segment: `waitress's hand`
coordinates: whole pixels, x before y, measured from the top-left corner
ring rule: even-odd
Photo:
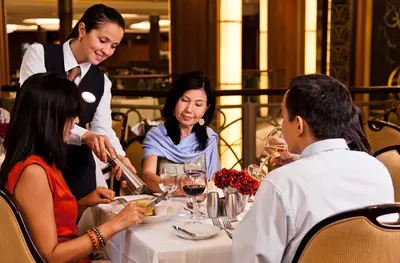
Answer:
[[[106,162],[108,161],[106,150],[108,150],[113,158],[117,157],[116,156],[112,145],[109,140],[107,136],[99,135],[95,134],[91,132],[88,131],[84,133],[82,137],[82,141],[87,145],[101,161]]]
[[[119,155],[118,158],[124,163],[126,167],[132,171],[132,172],[136,174],[137,172],[134,166],[133,166],[128,158],[121,155]],[[118,166],[115,162],[114,166],[115,176],[117,180],[121,180],[120,179],[122,175],[122,170],[120,166]],[[122,181],[121,184],[122,187],[126,187],[126,182],[124,181]]]
[[[78,205],[80,206],[87,207],[91,207],[95,206],[99,204],[107,204],[112,202],[115,201],[115,192],[111,190],[104,187],[97,187],[95,190],[88,195],[82,198],[78,201]]]

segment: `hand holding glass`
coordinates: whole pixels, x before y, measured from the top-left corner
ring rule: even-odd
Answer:
[[[252,164],[248,166],[248,171],[252,177],[258,180],[263,180],[266,175],[265,171],[262,169],[270,157],[279,157],[281,153],[287,151],[287,146],[283,139],[283,134],[281,126],[276,126],[268,135],[264,140],[264,144],[266,155],[264,160],[260,167],[256,164]]]

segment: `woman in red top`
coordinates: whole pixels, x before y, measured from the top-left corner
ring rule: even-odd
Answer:
[[[75,223],[78,216],[88,207],[113,201],[113,192],[104,188],[99,188],[77,202],[67,185],[60,171],[63,166],[63,158],[62,147],[78,120],[77,116],[81,111],[80,92],[74,83],[56,74],[41,73],[29,77],[21,87],[13,108],[9,129],[5,140],[6,154],[0,173],[0,187],[5,188],[14,196],[22,212],[34,242],[45,262],[90,262],[88,256],[93,249],[103,246],[105,242],[115,234],[131,226],[142,222],[146,209],[138,207],[131,203],[122,210],[117,216],[85,235],[78,237],[78,230]]]

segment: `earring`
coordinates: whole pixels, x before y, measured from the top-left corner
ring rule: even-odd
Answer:
[[[199,125],[202,126],[205,124],[205,121],[202,117],[199,121]]]

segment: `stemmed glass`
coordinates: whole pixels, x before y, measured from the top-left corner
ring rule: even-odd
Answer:
[[[266,176],[266,172],[263,169],[263,168],[270,157],[279,157],[281,153],[287,151],[287,145],[283,144],[281,140],[271,140],[269,139],[273,137],[278,138],[283,138],[283,133],[282,126],[276,126],[267,136],[264,140],[264,147],[267,149],[265,158],[261,166],[254,164],[252,164],[248,166],[248,170],[251,176],[256,179],[258,180],[262,180]]]
[[[163,192],[168,192],[168,193],[166,197],[168,203],[171,199],[170,194],[176,190],[177,188],[177,179],[178,175],[177,168],[174,166],[170,166],[166,165],[162,167],[161,168],[160,177],[161,179],[159,183],[159,186]]]
[[[200,201],[204,201],[205,197],[202,197],[207,187],[207,180],[204,163],[200,161],[195,162],[187,163],[184,164],[184,170],[185,174],[181,181],[183,191],[192,198],[193,204],[193,216],[190,218],[193,219],[193,223],[198,223],[199,218],[198,213],[199,215],[199,205],[197,201],[197,197],[201,196],[202,200]]]

